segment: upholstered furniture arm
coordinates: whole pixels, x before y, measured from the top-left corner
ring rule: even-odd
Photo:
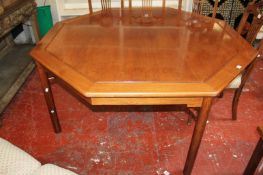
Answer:
[[[78,175],[75,173],[70,171],[52,164],[47,164],[43,166],[40,165],[42,164],[27,153],[16,146],[1,138],[0,139],[0,175]]]
[[[40,168],[41,164],[40,162],[39,162],[27,153],[14,145],[5,140],[1,138],[0,139],[0,174],[3,175],[31,175],[36,169]]]
[[[78,175],[75,173],[65,169],[52,164],[47,164],[45,165],[44,165],[38,169],[34,172],[33,171],[32,175]]]

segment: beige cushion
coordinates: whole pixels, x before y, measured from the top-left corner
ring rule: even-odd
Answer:
[[[32,175],[78,175],[75,173],[65,169],[52,164],[47,164],[45,165],[44,165],[31,174]]]
[[[1,138],[0,139],[0,175],[30,175],[37,169],[41,166],[41,164],[31,156],[22,150],[5,140]]]
[[[229,84],[227,88],[234,89],[239,88],[239,87],[241,83],[242,75],[241,74],[239,75]]]

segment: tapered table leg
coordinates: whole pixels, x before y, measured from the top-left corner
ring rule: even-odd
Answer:
[[[199,114],[198,119],[195,125],[191,142],[188,152],[188,153],[185,165],[183,172],[184,175],[190,175],[192,171],[194,164],[198,151],[202,138],[206,125],[207,120],[210,109],[211,106],[212,98],[208,97],[210,98],[204,98],[202,106]]]
[[[42,65],[36,62],[37,67],[40,79],[46,102],[46,103],[48,107],[49,112],[53,126],[55,132],[57,133],[61,132],[61,128],[57,114],[55,105],[51,88],[47,75],[47,74],[45,70]]]

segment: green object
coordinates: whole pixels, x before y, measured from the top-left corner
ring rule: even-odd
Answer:
[[[39,27],[40,37],[43,37],[53,26],[53,21],[51,13],[51,9],[49,5],[47,6],[43,6],[37,7],[37,18]]]

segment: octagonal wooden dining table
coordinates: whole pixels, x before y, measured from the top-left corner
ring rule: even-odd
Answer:
[[[257,51],[223,21],[180,10],[168,8],[162,9],[156,8],[148,12],[143,12],[139,9],[112,9],[108,11],[101,11],[67,20],[57,23],[54,27],[36,46],[31,53],[37,65],[43,90],[55,132],[62,132],[59,122],[49,81],[50,75],[55,77],[63,85],[91,105],[185,105],[189,107],[201,107],[196,123],[183,172],[186,175],[191,174],[205,128],[212,100],[238,75],[256,58]]]

